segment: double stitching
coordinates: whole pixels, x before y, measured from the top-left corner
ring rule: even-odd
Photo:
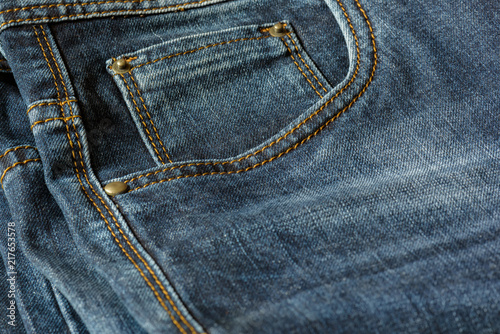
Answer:
[[[154,0],[133,0],[129,1],[125,0],[120,0],[118,1],[107,1],[91,2],[85,3],[65,4],[61,4],[41,5],[31,6],[18,8],[8,9],[9,10],[0,11],[0,14],[8,13],[13,12],[31,10],[36,9],[51,8],[63,6],[66,7],[82,6],[95,5],[99,5],[115,3],[140,3],[146,1],[156,1]]]
[[[212,47],[220,46],[242,41],[258,40],[270,37],[271,36],[258,36],[260,37],[244,38],[240,38],[207,45],[194,49],[166,56],[132,67],[129,72],[130,78],[136,90],[138,96],[142,103],[142,106],[148,118],[156,138],[166,157],[170,163],[173,163],[167,152],[165,147],[159,135],[156,127],[150,114],[137,84],[133,76],[132,71],[133,70],[149,64],[179,56],[189,54]],[[157,156],[162,163],[165,163],[160,153],[158,150],[154,140],[145,121],[139,106],[133,93],[124,75],[120,73],[120,75],[128,91],[132,101],[139,116],[144,129]]]
[[[59,120],[66,121],[70,119],[76,118],[80,118],[82,116],[78,115],[73,115],[75,116],[64,117],[60,117],[50,118],[43,120],[37,121],[32,124],[30,128],[33,129],[33,127],[39,124],[54,121]]]
[[[242,41],[248,41],[264,39],[272,36],[269,35],[263,35],[263,36],[247,38],[240,38],[202,46],[198,48],[169,55],[146,62],[135,66],[130,69],[130,77],[136,89],[137,93],[151,125],[159,144],[170,163],[173,163],[166,151],[151,117],[148,111],[137,84],[132,74],[132,71],[143,66],[155,63],[164,60],[170,59],[174,57],[190,54],[212,47],[220,46]],[[139,116],[142,124],[152,145],[155,152],[162,163],[164,162],[157,148],[149,130],[145,122],[137,102],[133,93],[123,74],[119,74],[121,76]],[[281,38],[282,41],[286,46],[293,61],[299,70],[320,98],[324,98],[302,69],[294,57],[291,49],[284,39],[285,38]],[[321,83],[318,78],[307,64],[301,55],[296,44],[288,33],[288,36],[291,40],[298,56],[303,63],[322,89],[327,92],[326,88]],[[261,29],[261,33],[269,30],[269,28],[265,29]],[[117,60],[113,58],[114,61]]]
[[[372,70],[369,78],[361,90],[351,101],[348,105],[330,119],[313,133],[285,151],[278,154],[268,159],[243,169],[235,171],[223,172],[211,172],[177,176],[148,183],[130,190],[129,192],[143,188],[151,185],[183,178],[213,175],[220,175],[240,173],[259,167],[284,155],[295,149],[316,135],[332,122],[338,118],[356,102],[364,93],[373,80],[378,62],[377,50],[375,38],[372,26],[370,21],[364,10],[360,5],[359,0],[355,0],[357,6],[364,18],[369,28],[373,51],[374,53]],[[128,183],[144,177],[155,175],[159,173],[191,166],[210,166],[232,164],[245,160],[262,152],[283,140],[313,118],[345,91],[354,81],[358,74],[360,66],[360,50],[358,38],[348,14],[341,1],[337,0],[337,2],[341,8],[349,26],[355,42],[356,48],[356,67],[352,77],[348,83],[335,95],[324,104],[317,110],[281,137],[267,145],[257,151],[235,160],[222,162],[193,163],[176,166],[140,175],[124,182]]]
[[[298,56],[304,65],[308,70],[313,77],[325,93],[329,92],[327,90],[322,84],[318,78],[306,62],[301,55],[297,46],[294,40],[290,35],[290,33],[286,35],[290,38],[290,39],[295,49]]]
[[[77,102],[76,100],[64,100],[66,101],[50,102],[45,102],[37,103],[29,107],[26,113],[28,113],[33,109],[37,107],[42,106],[58,105],[60,106],[66,104],[66,103]]]
[[[135,107],[136,111],[139,116],[144,129],[146,132],[152,146],[156,154],[159,159],[163,164],[165,163],[160,152],[159,152],[147,125],[133,93],[130,87],[123,74],[120,75],[130,95]],[[167,153],[165,148],[158,134],[157,130],[149,113],[147,109],[144,101],[137,85],[131,73],[130,72],[130,77],[133,82],[139,97],[142,102],[143,107],[149,119],[151,125],[160,145],[163,150],[166,157],[171,164],[172,161]]]
[[[60,7],[60,6],[69,7],[81,6],[96,5],[110,4],[119,3],[141,3],[146,1],[148,2],[155,1],[159,0],[118,0],[110,1],[89,2],[85,3],[62,4],[38,5],[18,8],[8,9],[9,10],[0,11],[0,14],[19,11],[23,11],[35,9],[49,8]],[[200,3],[205,2],[211,0],[203,0],[194,3]],[[187,5],[185,3],[171,6],[182,6]],[[186,3],[190,5],[192,3]]]
[[[71,137],[68,123],[65,114],[63,105],[61,103],[61,114],[66,127],[66,133],[71,149],[76,176],[86,196],[91,202],[97,210],[105,222],[108,229],[122,251],[138,271],[152,291],[157,299],[168,314],[174,324],[182,334],[187,334],[185,330],[179,323],[165,304],[163,300],[153,285],[139,266],[123,246],[112,229],[108,220],[100,208],[95,201],[90,195],[87,189],[84,185],[78,167],[75,152],[75,146]],[[116,227],[127,244],[146,268],[169,302],[175,312],[192,333],[197,333],[193,326],[188,322],[178,309],[168,293],[151,268],[131,243],[121,228],[116,218],[102,198],[95,190],[90,182],[86,171],[82,154],[82,148],[80,140],[74,121],[72,123],[74,133],[78,146],[78,152],[81,168],[87,184],[91,191],[99,200],[113,220]],[[68,100],[67,90],[58,64],[55,58],[42,26],[39,27],[42,31],[53,61],[56,67],[66,95],[66,100]],[[36,28],[34,27],[35,32],[45,59],[52,73],[53,73],[52,66],[48,59],[45,51],[40,41]],[[70,113],[70,118],[73,119],[74,117],[71,105],[69,103]],[[55,75],[53,75],[55,87],[58,87]],[[57,89],[58,93],[58,100],[60,100],[59,89]]]
[[[185,164],[171,167],[137,176],[125,181],[127,183],[146,177],[173,170],[185,167],[198,166],[211,166],[232,164],[240,162],[256,155],[279,143],[297,130],[313,118],[331,103],[347,89],[351,86],[358,74],[360,66],[360,51],[358,38],[348,14],[341,1],[337,1],[346,19],[354,39],[356,47],[356,67],[350,81],[336,94],[317,110],[281,137],[258,150],[243,157],[229,161],[215,162],[204,162]],[[375,74],[375,70],[377,66],[377,50],[375,42],[375,38],[371,24],[365,12],[357,0],[355,0],[357,5],[365,19],[369,27],[374,53],[374,59],[372,71],[368,82],[358,95],[353,99],[349,105],[334,116],[310,136],[283,152],[275,156],[247,168],[236,171],[222,172],[199,173],[197,174],[180,176],[163,180],[155,181],[136,188],[131,189],[129,192],[135,190],[140,189],[153,184],[164,182],[186,177],[190,177],[220,174],[219,175],[239,173],[245,172],[274,160],[282,156],[301,145],[318,133],[342,114],[363,94],[370,84]]]
[[[293,55],[293,53],[289,46],[285,40],[284,37],[281,37],[281,39],[284,44],[288,50],[291,58],[294,63],[298,69],[310,85],[320,98],[324,98],[323,97],[320,92],[319,92],[311,81],[307,76],[298,63]],[[304,63],[305,64],[304,60],[300,57]]]
[[[36,159],[28,159],[23,161],[17,162],[5,169],[0,179],[0,184],[2,184],[2,189],[3,187],[3,180],[8,171],[15,167],[19,165],[26,164],[26,163],[39,161],[42,159],[38,158],[34,158]]]
[[[243,41],[258,40],[271,37],[270,35],[263,35],[263,36],[248,38],[240,38],[228,41],[218,42],[220,43],[215,43],[207,45],[194,49],[186,51],[173,54],[149,61],[148,62],[137,65],[131,68],[130,71],[141,67],[147,65],[175,57],[192,53],[205,49],[212,47],[225,45],[228,44]]]
[[[176,10],[182,11],[184,6],[204,3],[212,0],[201,0],[199,1],[189,2],[181,4],[159,7],[139,9],[119,10],[99,11],[81,14],[77,14],[63,15],[51,17],[45,17],[22,19],[12,20],[5,22],[0,25],[0,29],[4,26],[12,23],[29,22],[34,22],[42,20],[53,20],[62,18],[83,17],[92,15],[97,14],[116,14],[123,13],[144,12],[148,12],[156,10],[160,10],[174,8],[179,8]],[[53,7],[60,6],[65,6],[82,5],[80,4],[54,4]],[[12,11],[24,10],[33,9],[30,7],[25,7],[23,8],[16,8],[9,10]],[[110,1],[104,3],[120,3],[125,1]],[[150,1],[152,0],[138,0],[138,2]],[[98,3],[94,3],[97,5]]]
[[[151,116],[147,108],[144,100],[137,84],[132,74],[133,73],[130,73],[130,77],[135,87],[139,97],[142,103],[142,105],[149,119],[151,125],[161,147],[165,155],[169,161],[171,163],[173,162],[172,161],[169,156],[163,143],[160,138]]]

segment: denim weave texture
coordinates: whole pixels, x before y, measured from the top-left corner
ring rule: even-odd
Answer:
[[[500,333],[500,3],[492,0],[460,0],[448,2],[380,0],[4,0],[0,2],[0,252],[0,333],[179,333],[184,334],[285,333]],[[108,191],[117,183],[125,189],[116,195]]]

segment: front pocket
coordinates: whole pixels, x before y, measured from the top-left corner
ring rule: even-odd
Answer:
[[[154,159],[160,164],[178,161],[209,160],[219,160],[237,157],[250,151],[278,133],[326,95],[332,88],[303,50],[290,23],[283,21],[286,31],[285,36],[275,36],[268,31],[275,23],[247,26],[186,37],[166,42],[108,60],[108,69],[121,91],[144,142]],[[126,60],[124,73],[115,73],[112,65],[116,60]]]

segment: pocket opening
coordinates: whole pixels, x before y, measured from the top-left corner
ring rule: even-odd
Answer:
[[[186,37],[152,46],[108,61],[109,69],[122,93],[145,144],[158,164],[184,161],[229,159],[248,151],[275,135],[324,97],[332,88],[303,49],[290,22],[283,21],[288,34],[278,37],[271,36],[268,31],[275,23],[238,27],[226,30]],[[130,71],[116,75],[112,68],[112,61],[126,57],[130,64]]]

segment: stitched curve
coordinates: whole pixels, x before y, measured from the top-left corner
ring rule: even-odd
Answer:
[[[209,172],[178,176],[151,182],[134,188],[128,191],[134,191],[155,184],[183,178],[211,175],[220,175],[240,173],[259,167],[284,155],[295,149],[316,135],[328,125],[335,120],[353,105],[364,93],[372,81],[376,70],[378,60],[376,44],[375,38],[370,20],[361,6],[359,0],[355,0],[357,6],[364,18],[369,28],[373,51],[373,65],[369,78],[359,93],[352,99],[350,103],[313,133],[285,151],[268,159],[243,169],[235,171],[223,172]],[[190,166],[210,166],[232,164],[249,158],[271,147],[287,137],[309,121],[331,103],[351,85],[357,76],[360,66],[360,51],[358,38],[348,14],[341,1],[337,0],[337,2],[341,8],[347,20],[355,41],[357,57],[356,68],[350,81],[335,95],[324,104],[317,110],[281,137],[260,149],[241,158],[223,162],[192,163],[172,167],[140,175],[124,182],[128,183],[141,178],[158,174],[164,172]]]
[[[272,142],[258,150],[240,158],[229,161],[215,162],[208,162],[192,163],[175,166],[137,176],[122,182],[128,183],[144,177],[152,176],[160,173],[181,168],[195,166],[211,166],[231,164],[237,163],[252,157],[270,148],[286,138],[312,119],[346,90],[349,88],[356,78],[358,74],[360,66],[360,50],[358,38],[349,16],[341,1],[337,0],[337,2],[341,8],[349,26],[354,39],[356,47],[356,68],[349,82],[337,93],[317,110],[286,133]],[[371,24],[367,21],[369,25],[372,37],[373,43],[375,42],[374,36],[371,28]],[[234,172],[215,172],[216,174],[225,173],[236,173]],[[375,68],[376,66],[376,49],[374,44],[375,55]],[[271,161],[278,157],[273,157],[268,160]],[[254,166],[260,166],[262,162]],[[368,20],[365,13],[365,20]],[[339,115],[344,112],[342,110]],[[209,175],[204,173],[203,173],[205,175]],[[283,154],[278,155],[282,156]]]
[[[36,158],[34,159],[28,159],[20,162],[16,162],[16,163],[6,168],[3,173],[0,179],[0,185],[1,183],[3,188],[3,180],[8,171],[13,168],[19,165],[28,163],[29,162],[33,162],[42,160],[40,158]]]
[[[192,333],[198,333],[187,320],[183,316],[178,309],[168,293],[159,280],[156,275],[148,264],[131,243],[121,228],[116,218],[102,198],[95,190],[89,180],[83,160],[81,142],[74,122],[72,122],[74,133],[76,137],[79,150],[80,164],[86,181],[92,192],[99,200],[113,220],[114,224],[127,244],[143,264],[163,293],[176,313],[184,324],[189,328]],[[167,312],[172,321],[182,334],[186,333],[184,329],[178,322],[165,304],[163,300],[152,284],[141,269],[135,262],[128,253],[120,244],[120,247],[125,253],[127,257],[134,265],[153,292],[155,296],[162,306]],[[88,198],[94,205],[104,219],[116,242],[118,240],[110,227],[109,223],[100,210],[98,206],[88,193],[82,183],[80,177],[78,177],[80,183]],[[54,58],[61,80],[63,86],[65,90],[67,99],[69,98],[66,89],[58,64]],[[70,103],[70,115],[73,116],[72,108]],[[68,137],[71,139],[68,133]]]
[[[36,148],[32,146],[27,145],[25,146],[21,146],[10,149],[6,151],[1,155],[0,154],[0,159],[7,155],[8,153],[19,150],[20,149],[34,149],[35,151],[37,150]]]
[[[66,129],[66,133],[71,149],[75,173],[80,184],[86,196],[97,210],[105,222],[107,227],[118,246],[138,271],[154,294],[157,299],[168,314],[174,324],[182,334],[187,333],[170,311],[153,285],[139,266],[123,246],[112,229],[108,220],[93,198],[90,195],[83,183],[77,163],[75,151],[75,146],[71,137],[68,123],[65,119],[64,121]],[[161,283],[150,267],[144,259],[130,242],[124,233],[115,217],[102,198],[95,190],[88,178],[83,159],[81,142],[74,122],[72,122],[74,133],[77,140],[78,148],[78,153],[83,174],[88,186],[92,192],[99,200],[113,220],[115,225],[118,229],[122,237],[133,251],[151,275],[156,283],[160,288],[174,310],[184,324],[189,328],[192,333],[198,333],[193,327],[183,316],[178,309],[166,290]],[[67,90],[59,67],[54,56],[53,60],[56,65],[64,89],[67,94]],[[52,67],[46,56],[43,46],[39,43],[48,65],[52,72]],[[74,118],[71,104],[69,104],[70,112],[70,118]],[[66,118],[63,106],[61,104],[61,113],[64,119]],[[45,39],[48,47],[52,52],[50,43]],[[54,82],[57,87],[57,81],[54,74]],[[53,57],[53,52],[50,53]],[[68,97],[66,94],[66,100]]]

